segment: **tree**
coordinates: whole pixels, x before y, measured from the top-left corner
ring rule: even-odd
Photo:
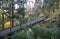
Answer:
[[[21,15],[22,15],[23,19],[25,15],[25,8],[20,8],[16,11],[19,11],[17,13]]]

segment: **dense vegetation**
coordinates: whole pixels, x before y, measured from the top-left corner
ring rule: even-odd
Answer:
[[[60,10],[59,5],[60,1],[58,0],[44,0],[43,7],[39,7],[41,6],[35,4],[35,5],[31,12],[30,11],[26,13],[25,10],[25,8],[13,9],[13,5],[12,7],[13,4],[11,3],[14,3],[13,0],[5,0],[1,2],[0,3],[0,30],[7,28],[12,27],[12,25],[13,23],[13,26],[15,26],[28,22],[28,20],[34,19],[35,18],[39,16],[41,16],[47,18],[46,20],[45,18],[45,20],[41,22],[36,25],[35,25],[30,28],[31,27],[26,27],[22,29],[17,32],[14,32],[14,35],[9,37],[9,36],[6,35],[3,39],[9,39],[7,38],[16,39],[59,39],[60,35],[60,30],[59,32],[58,27],[60,27]],[[6,2],[7,6],[5,6],[7,7],[3,6]],[[8,12],[5,11],[8,10]],[[29,12],[30,12],[30,13],[29,14]],[[33,14],[30,14],[31,13]],[[26,18],[26,16],[27,16],[27,17]],[[26,21],[26,19],[27,19],[27,20]],[[14,22],[12,22],[12,21],[13,21]],[[30,26],[31,26],[31,25],[30,24]]]
[[[15,7],[14,7],[15,2],[13,2],[14,0],[2,0],[0,1],[0,30],[5,29],[5,28],[8,28],[13,26],[16,26],[27,22],[24,17],[25,17],[25,12],[24,12],[25,8],[23,7],[16,10],[16,9],[14,9]],[[20,2],[20,1],[19,2]],[[22,20],[23,20],[23,21]],[[25,21],[24,20],[25,20]],[[24,21],[24,22],[23,21]],[[23,23],[22,23],[23,22]]]
[[[56,28],[43,28],[39,25],[35,25],[31,28],[28,28],[22,29],[19,33],[15,33],[11,38],[12,39],[59,39],[60,34],[60,30],[59,32]]]

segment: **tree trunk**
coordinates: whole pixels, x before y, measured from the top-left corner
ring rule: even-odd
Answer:
[[[60,27],[60,15],[59,13],[58,20],[58,27]]]

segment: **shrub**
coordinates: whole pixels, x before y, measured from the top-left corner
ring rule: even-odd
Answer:
[[[44,28],[40,27],[42,26],[36,25],[32,27],[30,32],[28,29],[30,28],[26,29],[28,30],[23,30],[18,33],[14,34],[12,37],[12,39],[59,39],[60,35],[60,33],[57,29],[53,28],[46,28],[48,29]]]

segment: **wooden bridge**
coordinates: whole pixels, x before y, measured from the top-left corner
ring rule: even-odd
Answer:
[[[38,17],[34,19],[33,19],[25,24],[23,24],[19,26],[11,27],[7,29],[1,30],[0,31],[0,37],[2,37],[6,35],[14,32],[14,31],[21,30],[19,29],[29,26],[27,27],[31,27],[28,25],[34,25],[32,24],[38,23],[45,20],[45,18],[43,17]]]

